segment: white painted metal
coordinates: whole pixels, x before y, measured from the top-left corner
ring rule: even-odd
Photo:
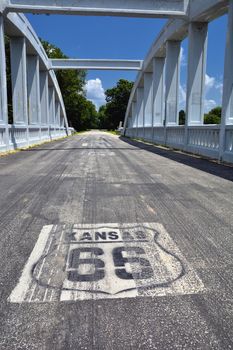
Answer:
[[[225,54],[224,75],[223,87],[222,108],[221,128],[220,135],[220,145],[219,160],[224,156],[224,151],[229,152],[229,132],[226,136],[226,125],[233,125],[233,76],[232,72],[233,62],[233,1],[230,1],[229,8],[227,33]]]
[[[55,124],[60,127],[61,120],[60,122],[61,115],[60,108],[60,106],[59,101],[55,100]]]
[[[46,71],[40,71],[40,91],[41,109],[41,124],[44,125],[48,125],[49,121],[49,106],[48,102],[49,98],[48,93],[48,72]]]
[[[9,143],[8,122],[8,116],[7,95],[7,90],[6,69],[5,44],[4,31],[4,24],[3,17],[0,13],[0,151],[3,151],[8,149]]]
[[[5,10],[13,12],[53,13],[69,14],[90,15],[121,16],[132,17],[182,17],[186,16],[188,2],[185,0],[146,0],[142,1],[138,0],[113,0],[109,1],[99,0],[66,0],[64,3],[64,0],[4,0],[1,10]]]
[[[11,68],[12,84],[13,116],[14,124],[21,125],[28,125],[28,114],[27,91],[27,71],[26,48],[26,41],[25,37],[15,37],[11,39],[10,43],[11,55]]]
[[[179,93],[180,71],[180,49],[181,41],[168,41],[166,47],[166,52],[165,87],[165,122],[167,126],[174,125],[178,125],[178,117],[179,97]]]
[[[191,0],[189,3],[189,21],[177,19],[168,22],[164,27],[152,46],[144,61],[142,68],[138,75],[130,96],[129,102],[126,113],[124,128],[126,128],[129,111],[137,93],[138,88],[143,80],[144,74],[151,70],[151,66],[153,66],[154,93],[153,134],[152,139],[155,143],[164,144],[174,147],[214,158],[219,158],[229,162],[233,162],[233,116],[233,77],[231,73],[233,62],[233,1],[217,0]],[[220,16],[228,11],[229,6],[228,37],[226,47],[225,68],[223,94],[223,104],[221,132],[219,126],[211,125],[202,125],[203,113],[204,80],[205,76],[207,37],[207,23],[213,19]],[[188,34],[189,40],[188,78],[187,89],[187,112],[188,118],[186,127],[176,125],[178,120],[177,108],[178,84],[179,75],[174,62],[178,61],[178,48],[175,55],[169,54],[169,48],[167,42],[182,41]],[[167,122],[165,127],[161,126],[161,118],[158,123],[156,118],[157,108],[161,111],[163,103],[163,92],[162,87],[158,91],[156,83],[159,79],[158,63],[154,63],[159,57],[163,58],[167,53],[166,66],[170,68],[166,70],[166,116]],[[135,128],[125,129],[127,135],[142,135],[141,131],[141,127]],[[148,140],[148,135],[151,135],[151,127],[144,127],[144,138]]]
[[[28,55],[27,58],[27,82],[28,104],[28,110],[29,124],[40,124],[41,122],[41,110],[40,91],[39,70],[39,58],[38,56]]]
[[[152,126],[153,106],[153,83],[152,85],[153,79],[153,73],[145,73],[144,76],[144,119],[144,127]]]
[[[143,127],[144,121],[143,108],[144,110],[144,89],[142,87],[138,87],[137,90],[137,115],[138,121],[137,126],[138,128]]]
[[[49,62],[51,62],[51,66],[53,70],[64,69],[95,70],[133,70],[137,71],[142,69],[142,65],[143,61],[139,60],[124,60],[104,59],[53,59]]]
[[[135,129],[137,126],[137,103],[138,102],[134,101],[132,103],[132,124]]]
[[[49,86],[49,118],[50,116],[49,122],[50,126],[53,126],[55,123],[55,92],[53,87]]]
[[[163,57],[155,57],[153,60],[153,126],[159,126],[163,125],[164,117],[164,76],[165,58]]]
[[[187,125],[203,125],[204,107],[204,95],[206,67],[207,47],[207,41],[208,23],[190,23],[189,28],[189,43],[188,64],[187,95],[186,113],[187,117]]]

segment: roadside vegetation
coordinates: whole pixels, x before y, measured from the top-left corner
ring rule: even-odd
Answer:
[[[219,106],[217,106],[209,111],[208,113],[204,114],[204,124],[220,124],[221,122],[221,118],[222,108]],[[181,110],[179,113],[179,125],[184,125],[185,123],[186,114],[184,110]]]

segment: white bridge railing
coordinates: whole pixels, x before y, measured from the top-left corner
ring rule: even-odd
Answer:
[[[29,147],[27,146],[38,144],[46,141],[50,141],[54,139],[60,138],[64,136],[67,136],[67,132],[65,127],[58,128],[54,127],[48,127],[32,126],[34,127],[28,126],[21,126],[9,125],[7,129],[3,127],[0,127],[0,152],[6,150],[6,141],[9,137],[8,150],[12,150],[18,148]]]
[[[203,126],[189,126],[186,131],[185,126],[163,127],[155,127],[133,128],[127,128],[125,135],[128,137],[142,139],[159,145],[163,145],[195,154],[206,156],[211,158],[218,159],[220,150],[220,125],[205,125]],[[229,162],[233,162],[233,126],[227,126],[225,133],[225,142],[223,151],[222,160]]]
[[[232,113],[233,101],[233,76],[232,72],[233,62],[233,1],[225,0],[195,0],[186,2],[189,6],[189,20],[173,19],[167,22],[154,42],[144,60],[141,70],[138,74],[129,99],[125,117],[123,134],[129,137],[134,137],[194,153],[233,163],[233,117]],[[223,85],[222,102],[221,125],[204,125],[205,97],[205,83],[207,59],[208,35],[209,22],[227,13],[227,34],[225,42]],[[181,54],[182,43],[187,37],[188,41],[187,74],[186,88],[185,126],[179,126],[179,110]]]

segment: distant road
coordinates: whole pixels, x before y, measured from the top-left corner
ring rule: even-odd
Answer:
[[[233,168],[216,164],[209,161],[98,131],[92,131],[0,158],[0,296],[0,350],[27,349],[123,350],[154,349],[164,350],[185,349],[233,349]]]

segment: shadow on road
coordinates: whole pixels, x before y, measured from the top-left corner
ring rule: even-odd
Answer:
[[[21,151],[28,152],[32,152],[39,151],[37,152],[44,151],[60,151],[85,150],[103,150],[107,151],[118,150],[127,150],[138,151],[138,148],[134,147],[128,148],[130,147],[113,147],[109,146],[111,147],[73,147],[63,148],[59,147],[55,148],[38,148],[24,149]]]
[[[200,156],[195,156],[168,149],[158,147],[154,145],[144,144],[144,143],[129,139],[121,136],[120,139],[129,145],[139,148],[139,149],[148,151],[158,155],[183,164],[200,170],[208,173],[225,179],[233,182],[233,167],[217,163],[208,159],[204,159],[199,157]]]

